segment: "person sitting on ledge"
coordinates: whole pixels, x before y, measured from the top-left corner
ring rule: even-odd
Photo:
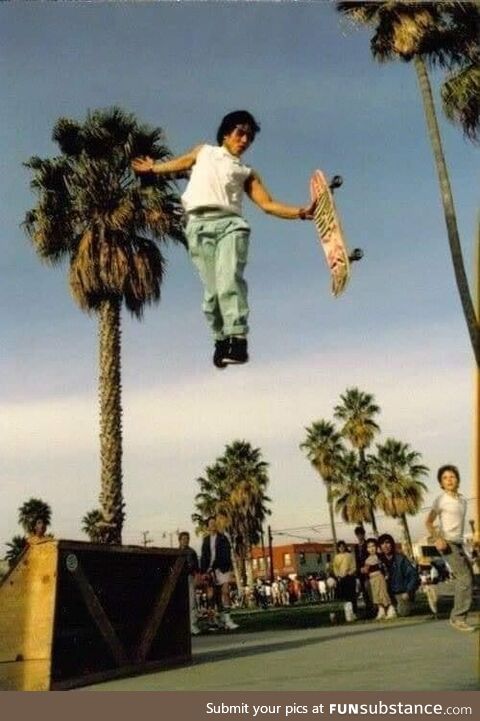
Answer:
[[[419,585],[419,579],[417,571],[415,567],[403,553],[397,551],[393,537],[389,534],[381,534],[378,539],[378,544],[381,551],[380,558],[385,566],[387,573],[387,585],[390,597],[396,608],[396,612],[398,616],[407,616],[411,614],[412,606],[416,591]]]

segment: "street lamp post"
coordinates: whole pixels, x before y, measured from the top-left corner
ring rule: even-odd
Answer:
[[[270,582],[273,583],[274,579],[273,553],[273,538],[271,528],[269,524],[268,529],[268,545],[270,565],[269,574],[270,578]]]

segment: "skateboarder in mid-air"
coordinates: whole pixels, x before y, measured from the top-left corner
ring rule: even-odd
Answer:
[[[135,159],[131,165],[136,173],[173,174],[191,171],[190,178],[181,200],[187,216],[186,233],[190,255],[199,272],[204,288],[203,310],[214,334],[215,344],[213,363],[218,368],[224,368],[228,364],[240,364],[248,361],[247,339],[249,311],[247,297],[247,285],[243,277],[244,269],[247,261],[250,227],[242,215],[242,199],[244,191],[254,203],[267,213],[283,219],[312,220],[316,201],[305,207],[287,205],[273,199],[257,172],[241,162],[241,157],[248,148],[261,128],[249,112],[241,110],[227,114],[222,120],[217,132],[217,146],[206,144],[197,145],[185,154],[164,162],[157,162],[149,157]]]

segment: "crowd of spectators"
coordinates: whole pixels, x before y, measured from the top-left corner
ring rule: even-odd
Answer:
[[[478,557],[469,559],[463,544],[466,502],[459,490],[460,476],[456,466],[448,465],[440,467],[437,477],[442,492],[435,500],[426,522],[430,545],[421,546],[421,555],[414,560],[410,544],[410,558],[403,552],[390,534],[384,532],[377,537],[367,538],[363,526],[355,527],[356,542],[350,547],[342,540],[338,541],[332,561],[316,573],[301,577],[295,574],[277,577],[272,580],[257,578],[252,585],[232,590],[231,577],[232,570],[231,549],[227,537],[217,529],[214,517],[207,520],[208,533],[202,543],[201,561],[191,575],[199,574],[202,582],[194,587],[193,578],[190,584],[192,619],[192,633],[198,632],[196,620],[201,614],[212,615],[218,609],[224,627],[231,630],[237,628],[230,615],[230,607],[264,608],[287,606],[302,603],[314,603],[341,602],[346,622],[352,622],[360,618],[386,620],[411,614],[416,593],[420,589],[424,592],[433,616],[437,618],[438,604],[437,584],[451,577],[454,584],[454,601],[449,621],[456,630],[473,631],[475,627],[466,622],[472,604],[473,574],[479,563]]]

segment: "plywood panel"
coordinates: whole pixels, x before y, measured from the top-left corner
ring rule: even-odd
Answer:
[[[40,661],[30,661],[20,662],[0,663],[0,689],[3,691],[46,691],[50,689],[50,660],[42,660]]]
[[[55,604],[56,584],[57,542],[49,541],[28,548],[18,564],[4,580],[0,586],[0,662],[27,660],[38,660],[50,658],[53,633],[53,619]]]

